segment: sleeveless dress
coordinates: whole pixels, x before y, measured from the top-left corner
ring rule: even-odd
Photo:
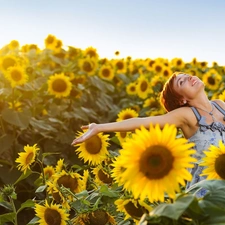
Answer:
[[[214,121],[210,124],[205,123],[205,117],[200,115],[196,107],[191,107],[191,108],[195,115],[198,122],[199,127],[197,131],[193,136],[189,138],[189,142],[193,142],[195,143],[195,147],[194,147],[196,151],[195,155],[192,157],[194,157],[199,161],[205,156],[203,152],[204,151],[208,149],[210,145],[213,145],[218,146],[219,140],[222,140],[224,144],[225,142],[225,125],[220,122]],[[202,166],[198,166],[198,161],[194,166],[194,167],[189,170],[191,173],[193,177],[192,176],[192,181],[187,183],[186,188],[187,189],[194,184],[202,180],[206,179],[206,177],[204,176],[200,176],[200,175],[204,169],[204,167]],[[225,118],[225,110],[219,106],[216,102],[212,101],[211,100],[212,105],[216,107],[224,116],[224,120]],[[206,191],[206,190],[202,189],[197,193],[197,197],[201,197],[205,195]]]

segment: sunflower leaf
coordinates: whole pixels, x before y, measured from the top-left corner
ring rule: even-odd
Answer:
[[[18,213],[25,208],[29,208],[34,207],[35,204],[33,200],[29,199],[25,202],[23,203],[22,203],[20,208],[18,209],[17,213]]]
[[[0,224],[5,224],[7,222],[13,222],[16,215],[16,213],[12,212],[11,213],[7,213],[0,215]]]

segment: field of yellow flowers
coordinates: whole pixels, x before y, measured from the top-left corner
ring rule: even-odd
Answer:
[[[71,147],[72,140],[86,132],[80,129],[81,126],[92,122],[99,123],[124,120],[130,118],[164,114],[165,111],[159,102],[159,95],[165,82],[173,72],[180,71],[200,77],[205,84],[205,89],[209,98],[225,100],[224,82],[225,78],[225,65],[219,65],[215,61],[211,66],[205,61],[200,62],[195,58],[190,62],[185,62],[180,58],[167,59],[163,58],[134,59],[130,56],[121,59],[118,50],[113,59],[101,58],[95,48],[89,47],[84,50],[73,46],[63,47],[63,42],[50,33],[44,41],[46,47],[42,50],[35,44],[20,45],[15,39],[1,48],[0,55],[0,225],[108,225],[156,224],[197,225],[225,225],[225,175],[218,175],[214,169],[208,176],[214,180],[205,180],[185,191],[185,184],[192,177],[188,170],[196,160],[191,157],[193,144],[184,139],[174,126],[165,126],[162,130],[157,126],[146,129],[142,127],[133,133],[118,132],[106,134],[101,133],[82,143]],[[200,199],[194,193],[201,188],[208,189],[208,194]],[[156,163],[150,156],[165,157],[171,159]],[[222,143],[217,150],[222,157],[225,153],[225,148]],[[212,149],[213,154],[209,155],[208,162],[215,162],[215,149]],[[178,151],[182,147],[185,151]]]

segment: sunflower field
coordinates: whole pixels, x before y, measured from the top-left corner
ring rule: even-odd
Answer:
[[[218,147],[212,145],[200,163],[192,157],[194,144],[187,141],[173,125],[166,125],[163,129],[150,125],[149,129],[142,127],[134,132],[122,132],[100,133],[82,143],[72,146],[72,140],[86,132],[80,126],[95,123],[104,123],[125,120],[130,118],[160,115],[166,113],[159,101],[159,96],[165,82],[173,72],[179,71],[200,77],[205,84],[205,90],[209,98],[225,100],[225,67],[215,62],[209,66],[206,61],[199,61],[195,58],[190,62],[185,62],[180,58],[167,59],[161,58],[131,59],[133,57],[121,58],[118,50],[113,59],[101,58],[94,46],[83,49],[72,46],[64,47],[63,42],[50,33],[44,41],[46,47],[42,50],[35,44],[20,45],[15,39],[0,49],[0,225],[134,225],[162,225],[225,225],[225,168],[225,146],[221,141]],[[206,168],[202,171],[208,178],[186,189],[186,182],[192,179],[189,169],[193,167],[194,162]],[[197,193],[202,190],[206,191],[206,195],[200,198]]]

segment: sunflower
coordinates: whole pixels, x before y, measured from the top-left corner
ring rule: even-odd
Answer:
[[[109,173],[106,172],[102,166],[99,166],[95,167],[92,171],[92,172],[95,176],[95,183],[99,185],[100,186],[104,184],[112,184],[113,179],[112,178]]]
[[[54,204],[48,204],[48,203],[46,200],[44,206],[37,204],[35,204],[35,213],[38,218],[40,218],[38,221],[39,224],[44,225],[65,225],[68,223],[65,221],[69,220],[69,214],[65,212],[67,211],[63,209],[62,209],[60,205]]]
[[[125,216],[124,220],[126,220],[132,218],[137,225],[139,223],[139,221],[144,213],[150,213],[148,212],[152,211],[152,207],[147,204],[143,201],[130,198],[126,199],[117,199],[114,204],[117,206],[117,211],[121,212],[125,214]]]
[[[208,89],[216,91],[218,88],[222,80],[222,76],[214,69],[211,69],[205,73],[202,78],[203,81]]]
[[[74,217],[73,221],[72,221],[74,225],[107,225],[105,224],[115,225],[116,223],[116,222],[113,216],[110,215],[106,210],[102,209],[98,209],[92,212],[83,213],[79,215],[75,218]]]
[[[19,49],[19,42],[16,40],[12,40],[8,45],[8,46],[10,50],[14,50]]]
[[[55,95],[56,98],[66,97],[69,96],[70,93],[72,88],[72,84],[69,78],[62,73],[60,74],[56,74],[49,77],[48,82],[48,92],[53,95]]]
[[[203,69],[201,70],[206,70],[208,66],[208,62],[203,61],[201,62],[197,62],[198,68]]]
[[[137,90],[137,95],[142,99],[146,99],[148,95],[150,92],[150,84],[148,79],[143,75],[142,75],[137,79],[136,92]]]
[[[22,172],[26,173],[27,169],[30,169],[31,164],[35,162],[36,154],[38,150],[40,150],[37,146],[37,144],[32,145],[34,146],[28,146],[30,145],[24,146],[24,151],[26,152],[23,152],[19,153],[19,157],[14,161],[20,164],[17,166],[19,170],[24,171]]]
[[[8,102],[9,108],[14,110],[18,112],[22,112],[23,111],[22,108],[22,103],[20,101],[16,101],[16,100],[12,102]]]
[[[221,139],[218,146],[211,145],[208,150],[210,151],[204,151],[206,157],[202,158],[203,162],[198,165],[202,166],[206,166],[202,173],[202,176],[207,176],[207,179],[225,179],[225,146],[222,141]]]
[[[85,57],[87,58],[80,59],[79,62],[79,66],[81,70],[82,71],[87,74],[91,76],[94,75],[95,75],[97,67],[97,62],[95,58]]]
[[[116,136],[120,143],[121,145],[125,140],[126,142],[127,137],[128,139],[132,133],[133,132],[115,132],[115,136]]]
[[[225,89],[219,96],[218,98],[223,101],[225,102]]]
[[[46,50],[47,49],[49,49],[54,50],[56,45],[57,45],[57,38],[53,35],[49,34],[44,41],[45,43]]]
[[[113,68],[109,65],[104,65],[100,68],[99,72],[99,76],[103,79],[108,80],[112,80],[114,77],[114,73]]]
[[[156,61],[153,65],[153,69],[157,76],[158,75],[162,75],[163,71],[164,71],[165,65],[164,66],[163,62]]]
[[[138,113],[134,110],[130,108],[125,108],[127,109],[124,109],[117,114],[117,118],[118,117],[116,121],[120,121],[136,117],[138,117]]]
[[[59,173],[54,175],[53,180],[54,178],[54,183],[55,183],[57,187],[61,187],[62,185],[66,188],[69,188],[71,192],[76,193],[78,193],[84,190],[83,187],[84,187],[83,180],[81,175],[75,172],[67,172],[64,170],[63,170]]]
[[[17,65],[18,61],[19,60],[15,57],[11,55],[7,55],[3,57],[0,59],[0,67],[3,72],[6,72],[9,68]]]
[[[95,135],[82,143],[78,144],[79,148],[78,147],[75,151],[78,153],[78,157],[83,159],[85,161],[83,162],[88,162],[88,164],[93,165],[97,165],[101,163],[103,161],[102,160],[106,159],[108,154],[109,154],[107,148],[109,145],[109,141],[108,143],[109,137],[108,139],[109,135],[103,135],[102,133],[98,133],[100,134]],[[84,134],[83,132],[78,132],[78,136],[80,136]]]
[[[117,60],[112,60],[112,62],[115,68],[117,74],[126,74],[127,68],[126,61],[123,59],[115,59]]]
[[[179,69],[179,70],[184,68],[185,66],[185,65],[184,61],[180,58],[173,58],[171,61],[171,66],[177,69]]]
[[[167,79],[163,76],[154,76],[154,78],[153,76],[151,80],[150,84],[151,82],[151,87],[154,87],[154,90],[158,91],[156,92],[161,92],[163,89],[163,87]]]
[[[65,166],[64,163],[64,159],[59,159],[57,162],[57,164],[55,168],[55,171],[58,173],[62,171]]]
[[[23,85],[23,84],[27,83],[28,79],[28,75],[26,74],[24,69],[20,66],[12,66],[14,67],[10,67],[5,74],[6,79],[9,80],[10,83],[12,87],[15,87],[19,85]]]
[[[53,166],[46,165],[48,166],[44,167],[43,172],[44,172],[44,176],[46,180],[51,180],[54,174],[55,174],[55,170]]]
[[[83,53],[84,57],[88,57],[98,59],[99,57],[99,56],[96,49],[92,47],[88,47],[88,49],[87,47]]]
[[[125,171],[121,175],[120,181],[126,185],[127,189],[132,191],[134,198],[140,197],[141,201],[147,196],[151,202],[156,201],[164,201],[164,193],[166,192],[171,198],[175,198],[175,192],[180,190],[179,184],[185,186],[185,180],[191,181],[192,175],[188,172],[187,168],[192,168],[193,166],[192,162],[196,162],[196,159],[189,156],[196,151],[190,148],[194,146],[194,143],[190,143],[184,138],[176,139],[177,130],[174,125],[170,125],[166,124],[162,130],[160,128],[158,124],[154,127],[151,123],[149,131],[143,127],[136,130],[131,139],[127,139],[123,144],[123,148],[120,152],[120,157],[119,159],[120,163],[124,165]]]
[[[171,71],[170,67],[164,67],[162,72],[162,76],[166,78],[167,80],[172,74],[172,69]]]
[[[151,71],[149,72],[154,71],[153,64],[154,66],[155,60],[153,60],[149,58],[147,58],[144,64],[145,68],[146,66],[147,71]]]
[[[129,83],[126,87],[126,91],[128,95],[136,95],[137,94],[136,89],[136,82],[133,82]]]
[[[151,109],[156,109],[160,108],[160,104],[158,100],[154,97],[151,97],[149,98],[144,101],[143,108],[149,107]]]

